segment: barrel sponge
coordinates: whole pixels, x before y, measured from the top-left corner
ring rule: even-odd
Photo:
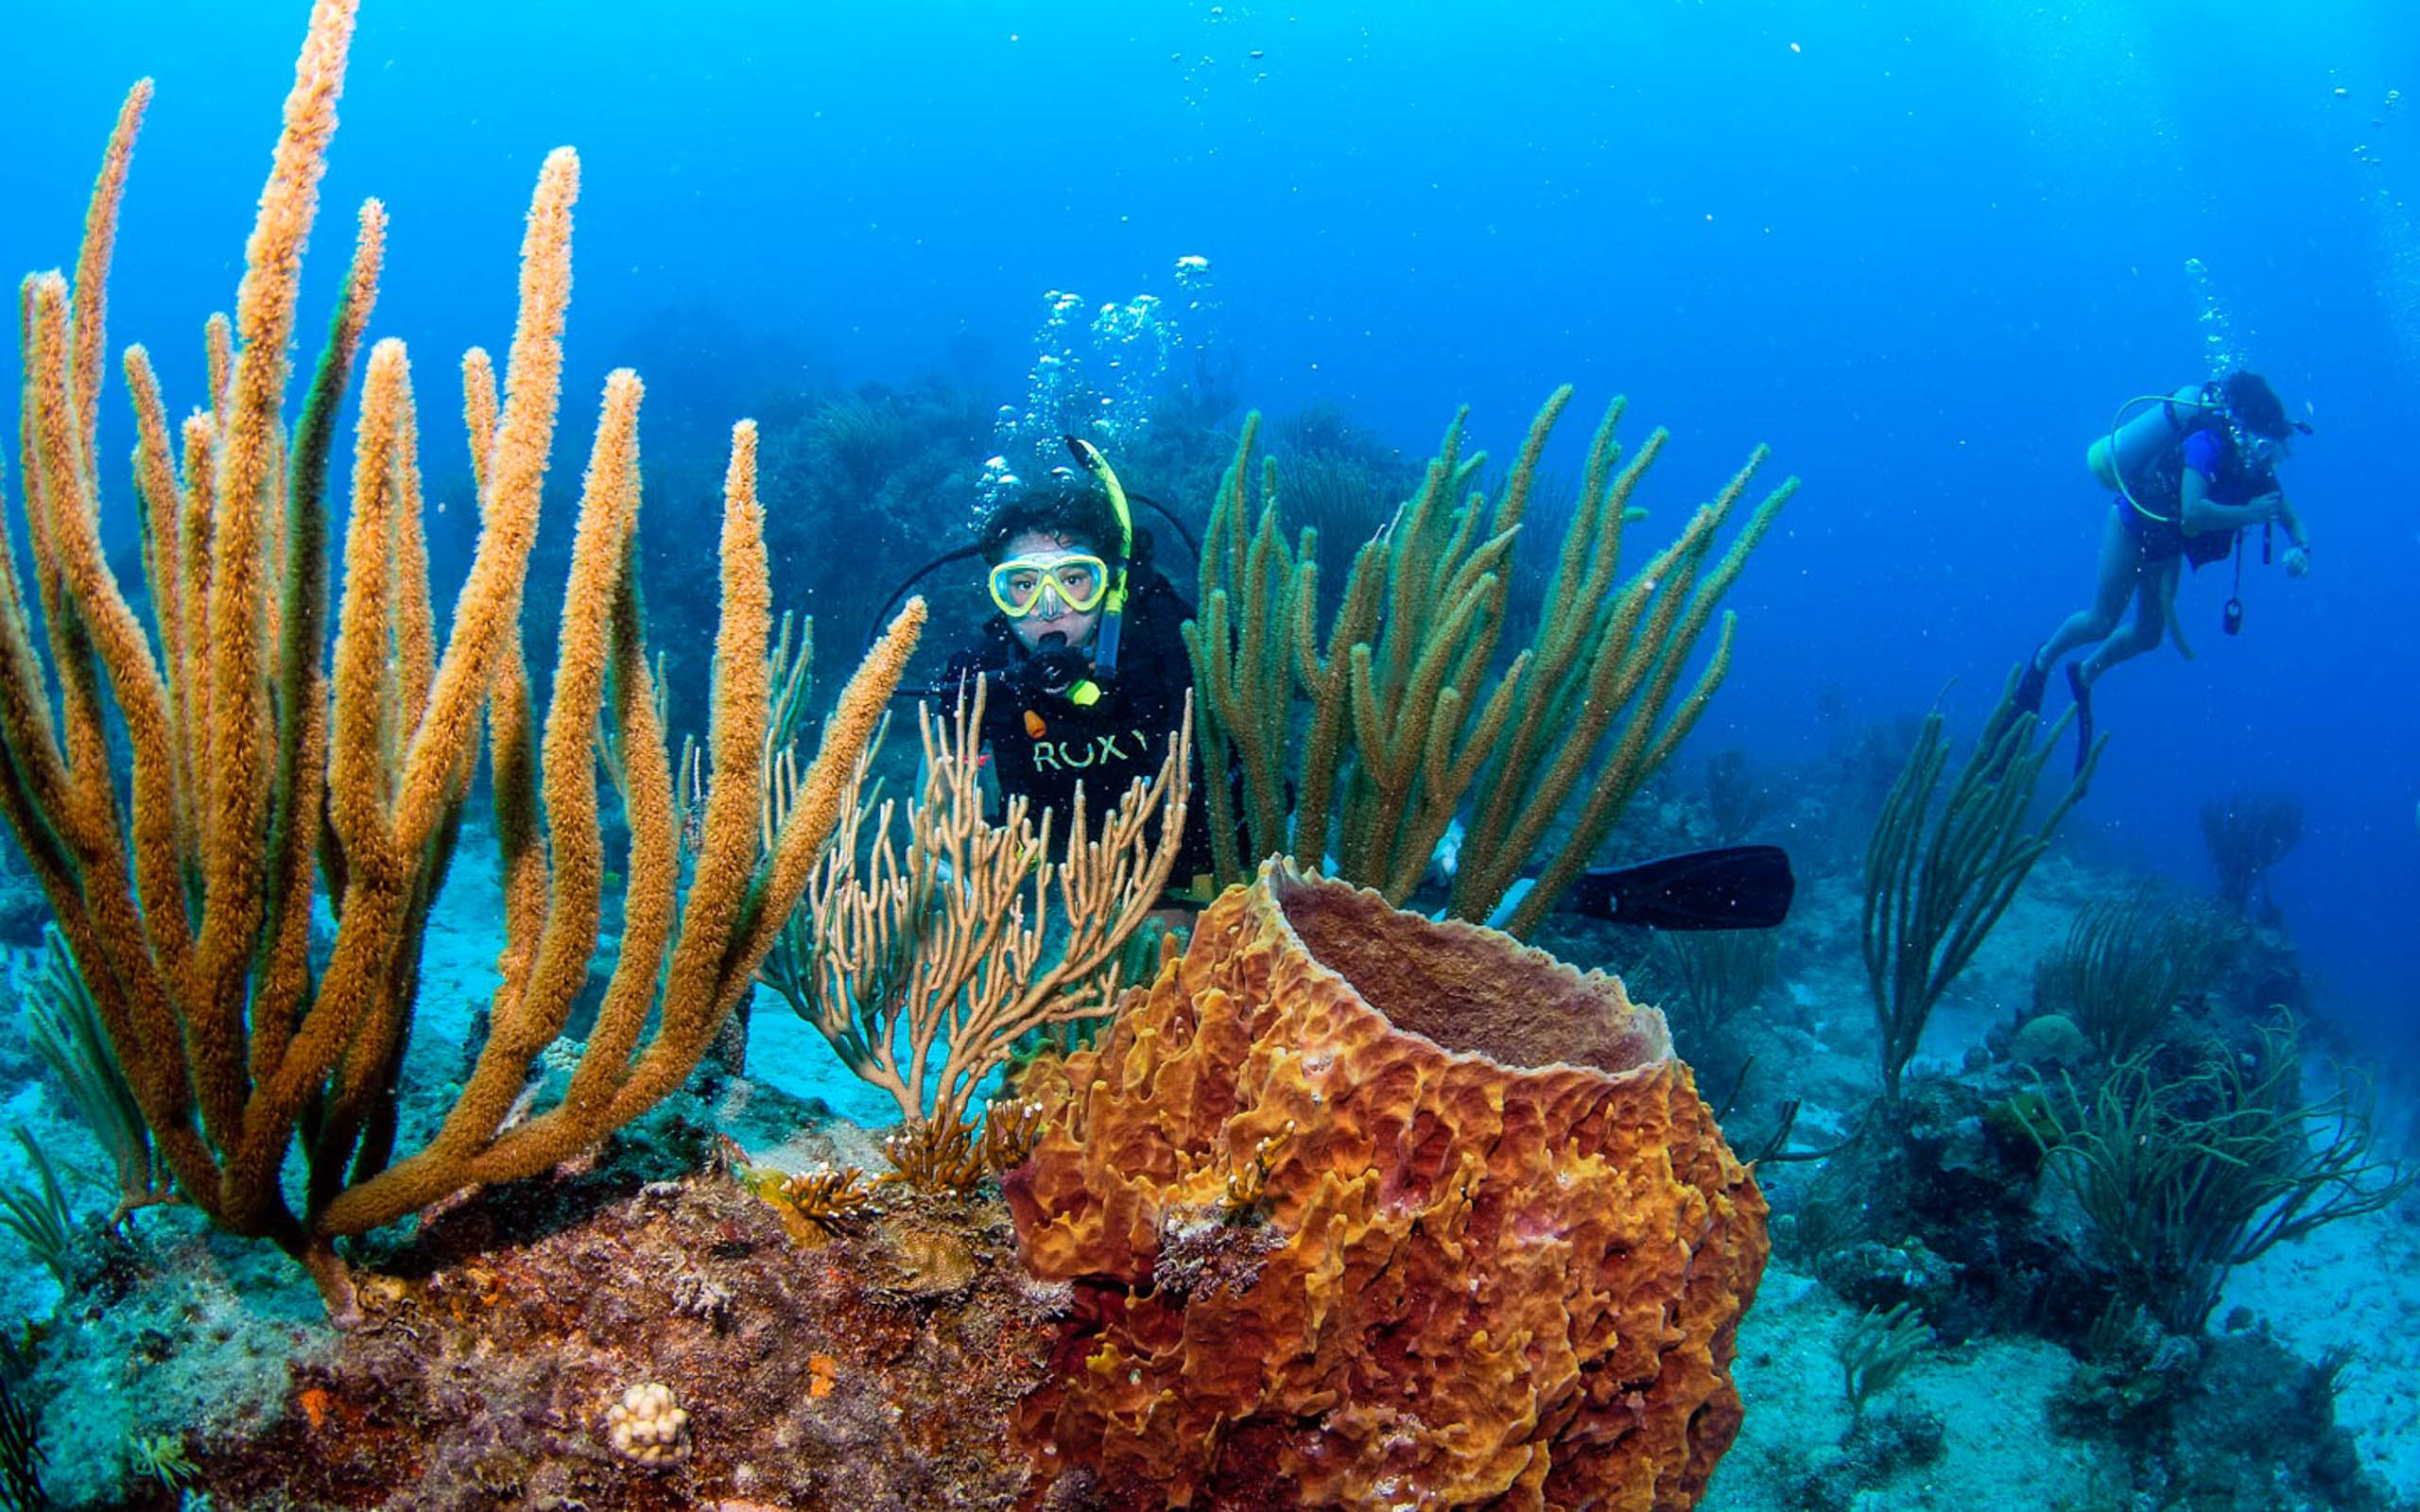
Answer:
[[[1083,1477],[1109,1505],[1443,1505],[1674,1508],[1695,1506],[1741,1418],[1730,1361],[1768,1253],[1765,1198],[1725,1144],[1655,1008],[1633,1005],[1616,978],[1580,972],[1495,931],[1394,911],[1376,893],[1303,876],[1278,861],[1206,910],[1184,954],[1170,960],[1096,1049],[1035,1066],[1023,1091],[1047,1108],[1040,1144],[1006,1180],[1023,1261],[1043,1279],[1073,1284],[1051,1378],[1019,1405],[1015,1432],[1038,1467]]]

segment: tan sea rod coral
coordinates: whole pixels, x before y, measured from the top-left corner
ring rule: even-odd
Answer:
[[[1765,1199],[1725,1143],[1655,1009],[1631,1005],[1618,980],[1577,971],[1495,931],[1395,911],[1375,892],[1305,877],[1275,861],[1205,912],[1191,944],[1119,1018],[1099,1049],[1039,1064],[1019,1090],[1047,1110],[1036,1152],[1006,1183],[1023,1256],[1041,1277],[1074,1284],[1051,1380],[1023,1403],[1017,1427],[1046,1488],[1058,1470],[1086,1482],[1113,1506],[1693,1507],[1741,1420],[1729,1361],[1768,1253]]]
[[[669,763],[643,644],[635,580],[640,382],[626,369],[607,379],[579,515],[550,704],[540,726],[520,653],[521,604],[557,417],[578,159],[558,149],[542,168],[523,247],[519,315],[500,401],[490,359],[474,351],[462,366],[482,531],[449,635],[438,645],[422,527],[415,404],[403,344],[381,340],[367,359],[344,541],[344,592],[331,612],[328,477],[337,424],[375,301],[387,217],[376,200],[362,206],[354,259],[319,367],[289,433],[285,410],[299,279],[354,26],[350,0],[320,0],[298,64],[232,321],[210,325],[210,393],[176,437],[145,350],[127,351],[150,623],[140,620],[105,558],[95,418],[103,369],[103,295],[119,202],[149,81],[129,95],[95,189],[73,286],[56,271],[26,280],[22,488],[45,664],[6,533],[0,537],[0,806],[40,879],[180,1194],[231,1232],[272,1239],[308,1266],[340,1321],[355,1307],[334,1241],[401,1218],[464,1188],[529,1176],[592,1145],[679,1087],[750,982],[838,817],[839,795],[922,627],[923,605],[911,603],[847,688],[781,833],[760,848],[769,591],[750,423],[735,430],[721,528],[721,616],[702,835],[691,882],[682,889]],[[398,1077],[417,991],[423,933],[451,861],[485,727],[507,906],[502,978],[469,1081],[427,1144],[397,1159]],[[588,974],[606,885],[595,751],[601,713],[615,732],[630,837],[620,950],[586,1051],[561,1103],[521,1122],[509,1116]],[[310,949],[315,897],[338,921],[323,967]]]

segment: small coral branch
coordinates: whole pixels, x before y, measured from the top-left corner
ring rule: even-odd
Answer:
[[[2111,1066],[2125,1060],[2157,1036],[2173,1008],[2200,993],[2223,964],[2239,927],[2206,904],[2176,904],[2146,886],[2124,894],[2095,900],[2080,910],[2064,945],[2042,959],[2036,969],[2037,991],[2044,1002],[2066,1009],[2097,1055]]]
[[[2026,1125],[2097,1231],[2102,1253],[2119,1271],[2120,1299],[2147,1306],[2170,1332],[2192,1334],[2202,1331],[2232,1269],[2328,1223],[2385,1209],[2411,1190],[2420,1174],[2374,1152],[2371,1099],[2366,1085],[2347,1079],[2326,1097],[2307,1101],[2299,1094],[2300,1047],[2293,1022],[2283,1014],[2265,1029],[2258,1056],[2216,1055],[2181,1077],[2162,1074],[2152,1051],[2141,1052],[2117,1066],[2088,1101],[2067,1088],[2067,1110],[2046,1099],[2043,1130]]]
[[[1005,1096],[988,1103],[977,1149],[986,1167],[994,1175],[1021,1166],[1035,1147],[1042,1134],[1044,1107],[1040,1102]]]
[[[2073,714],[2066,714],[2037,745],[2035,715],[2014,712],[2015,672],[1945,797],[1939,792],[1950,747],[1939,711],[1930,713],[1887,799],[1870,842],[1864,871],[1863,949],[1876,1017],[1885,1100],[1895,1103],[1905,1067],[1912,1057],[1934,1005],[1997,922],[2060,823],[2085,790],[2106,739],[2096,743],[2071,782],[2036,826],[2026,823],[2043,765]]]
[[[1695,1057],[1710,1056],[1738,1014],[1753,1005],[1775,978],[1779,940],[1770,929],[1663,934],[1656,937],[1653,959],[1675,988],[1666,1006],[1683,1048]]]
[[[2238,916],[2247,910],[2267,871],[2280,862],[2299,841],[2304,825],[2301,800],[2288,794],[2238,793],[2204,803],[2201,818],[2205,844],[2218,876],[2221,901]]]
[[[70,1101],[112,1160],[117,1178],[117,1202],[109,1221],[113,1225],[138,1208],[173,1200],[173,1188],[137,1101],[112,1048],[92,995],[56,926],[46,926],[43,956],[36,977],[25,993],[26,1035],[30,1044],[66,1091]]]
[[[31,1510],[52,1505],[42,1483],[48,1457],[40,1443],[37,1422],[17,1398],[14,1381],[0,1373],[0,1506]]]
[[[786,1225],[800,1238],[829,1239],[856,1231],[879,1212],[873,1185],[863,1171],[851,1167],[821,1165],[810,1171],[788,1175],[769,1171],[752,1178],[750,1185],[783,1216]]]
[[[35,1177],[34,1184],[22,1186],[12,1182],[0,1182],[0,1229],[8,1230],[52,1273],[63,1290],[73,1287],[72,1256],[78,1224],[58,1171],[45,1150],[22,1125],[12,1131]]]
[[[1911,1304],[1904,1301],[1886,1309],[1871,1310],[1853,1321],[1835,1343],[1835,1354],[1842,1368],[1843,1392],[1855,1416],[1861,1418],[1869,1400],[1893,1383],[1935,1340],[1935,1333]]]
[[[1136,782],[1096,831],[1080,789],[1063,859],[1053,859],[1050,814],[1036,823],[1020,797],[1010,799],[1000,824],[984,819],[977,748],[983,696],[979,687],[946,721],[920,710],[926,772],[919,798],[908,805],[904,845],[893,830],[894,803],[864,797],[862,761],[843,799],[840,828],[806,892],[807,928],[793,934],[786,964],[768,975],[856,1074],[893,1096],[911,1141],[931,1141],[963,1125],[981,1081],[1010,1059],[1016,1041],[1036,1028],[1107,1012],[1124,963],[1125,946],[1156,903],[1182,843],[1192,723],[1190,707],[1153,782]],[[1053,920],[1064,921],[1064,939],[1052,939]]]
[[[976,1121],[910,1121],[885,1138],[882,1150],[893,1170],[882,1179],[901,1182],[925,1192],[970,1192],[993,1171],[977,1141]]]

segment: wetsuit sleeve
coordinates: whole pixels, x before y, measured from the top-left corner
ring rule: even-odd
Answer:
[[[1191,658],[1183,642],[1180,624],[1190,615],[1189,607],[1170,592],[1154,594],[1138,640],[1121,676],[1137,725],[1149,730],[1172,730],[1181,722],[1184,696],[1193,685]]]
[[[2201,474],[2206,482],[2215,482],[2222,466],[2222,451],[2217,434],[2208,430],[2199,430],[2187,437],[2183,451],[2184,465]]]

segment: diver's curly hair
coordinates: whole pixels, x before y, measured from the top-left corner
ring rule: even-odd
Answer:
[[[1040,534],[1059,538],[1113,562],[1117,555],[1121,533],[1116,514],[1104,490],[1071,477],[1054,476],[1009,494],[992,507],[984,519],[977,541],[986,561],[996,562],[1004,558],[1009,542],[1023,534]],[[1150,561],[1150,536],[1138,524],[1133,533],[1132,567],[1139,570]]]
[[[2281,401],[2264,377],[2243,369],[2225,375],[2220,386],[2225,407],[2238,423],[2256,435],[2275,439],[2288,438],[2293,428]]]

